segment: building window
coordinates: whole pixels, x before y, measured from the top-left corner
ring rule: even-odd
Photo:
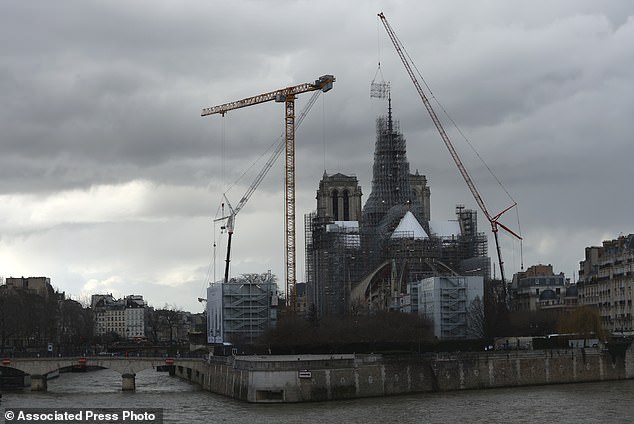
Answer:
[[[339,220],[338,196],[338,191],[336,189],[332,191],[332,210],[333,218],[335,221]]]

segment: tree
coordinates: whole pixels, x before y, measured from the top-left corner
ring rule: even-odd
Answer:
[[[24,331],[25,324],[20,313],[25,310],[22,304],[22,298],[16,293],[12,291],[5,285],[0,286],[0,352],[4,352],[7,347],[15,347],[16,341]]]
[[[469,337],[473,339],[480,339],[485,337],[485,329],[486,321],[485,323],[484,304],[478,295],[476,296],[468,307],[467,310],[467,329]]]
[[[161,309],[148,308],[146,312],[146,327],[148,330],[150,340],[155,343],[162,341],[168,341],[173,342],[179,340],[179,333],[184,329],[183,313],[178,307],[166,305]]]
[[[510,336],[512,332],[509,322],[509,308],[505,301],[504,296],[505,291],[504,286],[500,280],[490,280],[485,282],[484,303],[485,325],[485,334],[487,337]]]
[[[559,319],[557,327],[560,333],[570,333],[578,335],[586,341],[591,338],[597,338],[602,340],[606,339],[607,333],[603,327],[599,311],[595,308],[587,306],[582,306],[563,316]]]
[[[512,331],[511,335],[530,336],[542,336],[558,332],[557,327],[557,323],[559,316],[557,312],[552,310],[538,310],[534,311],[515,311],[509,314],[509,321]]]
[[[324,317],[317,321],[311,321],[296,315],[289,314],[280,319],[275,328],[268,330],[258,341],[277,351],[287,351],[328,352],[346,350],[357,351],[398,350],[402,349],[416,350],[433,340],[433,329],[430,321],[415,314],[382,311],[371,315],[339,316],[330,316]]]
[[[21,290],[15,290],[3,284],[0,288],[0,349],[4,350],[8,347],[21,350],[29,347],[36,347],[41,348],[45,343],[56,341],[57,335],[57,325],[59,316],[58,297],[56,293],[51,294],[47,297]]]
[[[93,318],[90,309],[82,307],[82,304],[73,300],[67,299],[60,302],[59,309],[59,317],[58,324],[59,334],[58,341],[67,351],[75,349],[86,345],[93,336]]]

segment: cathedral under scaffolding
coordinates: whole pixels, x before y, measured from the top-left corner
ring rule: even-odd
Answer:
[[[341,315],[379,309],[411,311],[411,285],[428,277],[447,276],[480,276],[489,280],[490,272],[486,234],[477,231],[477,212],[458,205],[455,211],[455,219],[443,221],[430,220],[430,190],[425,176],[417,172],[411,174],[406,154],[406,141],[392,115],[391,99],[388,104],[388,115],[377,118],[372,188],[364,207],[361,209],[361,190],[356,177],[339,173],[332,175],[324,174],[317,193],[317,211],[305,216],[307,299],[313,313],[320,315]]]

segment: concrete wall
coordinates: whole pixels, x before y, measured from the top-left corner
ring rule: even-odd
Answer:
[[[215,358],[207,364],[201,363],[197,370],[181,366],[176,366],[176,375],[201,385],[205,390],[250,402],[290,402],[319,401],[442,391],[612,380],[634,378],[634,350],[630,346],[624,356],[616,356],[594,349],[578,349],[570,350],[464,353],[420,356],[384,357],[380,355],[341,355],[326,359],[309,355],[270,358],[258,357]]]

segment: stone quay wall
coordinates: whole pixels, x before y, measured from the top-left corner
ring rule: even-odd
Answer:
[[[175,372],[177,376],[201,385],[205,390],[249,402],[297,402],[334,400],[416,393],[488,388],[616,380],[634,378],[634,350],[631,345],[623,355],[614,355],[598,349],[583,349],[494,352],[466,352],[462,353],[394,356],[370,355],[302,355],[214,357],[194,369],[176,365]]]

